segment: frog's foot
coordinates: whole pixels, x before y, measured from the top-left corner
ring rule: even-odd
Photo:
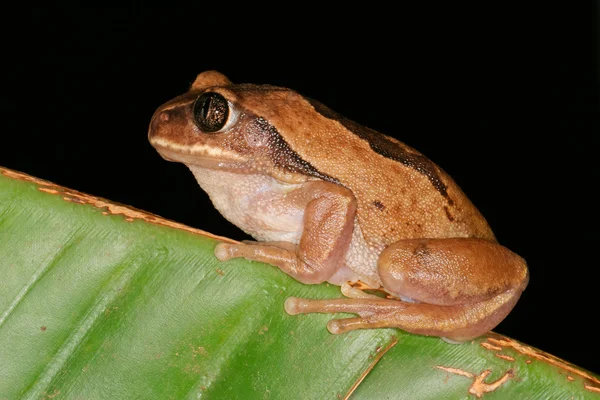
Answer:
[[[501,321],[513,305],[510,297],[514,297],[514,293],[509,291],[488,301],[463,305],[442,306],[423,303],[414,303],[391,299],[375,298],[357,298],[316,300],[291,297],[286,300],[285,305],[286,312],[291,315],[313,313],[353,313],[359,316],[355,318],[334,319],[329,321],[327,328],[332,334],[339,334],[358,329],[385,328],[397,328],[416,334],[444,337],[456,342],[462,342],[479,336],[487,332]]]
[[[343,291],[344,295],[354,298],[342,299],[329,299],[321,300],[305,299],[293,297],[286,298],[285,307],[286,312],[291,315],[314,313],[335,313],[342,312],[359,314],[359,318],[331,319],[327,325],[328,330],[334,334],[338,334],[357,329],[361,329],[385,327],[379,320],[384,316],[392,313],[400,307],[402,302],[390,300],[382,299],[376,296],[365,293],[348,285]]]

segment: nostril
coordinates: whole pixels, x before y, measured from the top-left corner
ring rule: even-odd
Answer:
[[[160,120],[164,122],[165,122],[169,121],[170,117],[168,113],[169,112],[164,111],[159,114],[159,116]]]

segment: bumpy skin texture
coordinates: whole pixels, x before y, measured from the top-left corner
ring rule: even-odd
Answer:
[[[289,299],[285,306],[289,313],[346,311],[360,314],[360,318],[331,321],[328,329],[336,333],[359,328],[395,326],[412,332],[464,340],[477,336],[492,328],[506,316],[518,299],[528,280],[526,264],[521,258],[498,244],[485,220],[452,179],[441,169],[417,151],[396,140],[346,119],[323,105],[288,89],[264,85],[234,84],[218,72],[210,71],[199,75],[189,91],[160,107],[151,121],[148,139],[164,158],[187,164],[222,215],[261,242],[218,246],[215,253],[220,260],[241,257],[271,263],[304,283],[363,281],[376,288],[380,287],[400,298],[411,298],[416,303],[367,297],[324,301]],[[195,102],[206,93],[227,100],[229,113],[222,129],[215,132],[203,132]]]

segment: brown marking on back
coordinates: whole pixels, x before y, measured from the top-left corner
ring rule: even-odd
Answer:
[[[422,257],[429,256],[431,253],[430,249],[428,248],[427,243],[426,241],[420,241],[413,251],[413,254],[418,257]]]
[[[310,98],[306,97],[306,99],[314,108],[320,114],[329,119],[335,120],[342,124],[347,129],[362,139],[367,141],[372,149],[379,154],[389,159],[399,162],[408,167],[413,169],[427,177],[434,187],[443,197],[447,199],[449,205],[453,205],[453,200],[449,198],[447,186],[441,179],[435,164],[421,154],[412,152],[400,143],[393,140],[389,137],[346,118],[319,102]]]
[[[450,212],[448,206],[444,206],[444,210],[448,219],[450,222],[454,222],[455,219]]]
[[[371,202],[375,207],[382,211],[385,209],[385,205],[380,201],[379,200],[375,200]]]

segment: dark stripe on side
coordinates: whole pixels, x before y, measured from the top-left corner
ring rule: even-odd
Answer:
[[[427,177],[431,183],[442,196],[447,199],[449,205],[453,205],[453,201],[449,197],[447,190],[447,186],[440,178],[436,165],[424,156],[420,154],[415,154],[408,151],[400,144],[391,140],[384,135],[376,131],[366,127],[346,118],[319,102],[309,98],[306,98],[315,109],[318,112],[325,117],[339,122],[350,131],[362,139],[367,141],[372,149],[379,154],[392,160],[399,162],[408,167],[413,169]]]
[[[323,173],[318,170],[308,162],[300,157],[289,145],[279,133],[276,128],[264,119],[259,117],[253,121],[256,128],[261,130],[264,134],[269,136],[269,144],[270,156],[276,166],[294,173],[298,173],[315,177],[327,181],[338,184],[340,183],[338,180]]]

